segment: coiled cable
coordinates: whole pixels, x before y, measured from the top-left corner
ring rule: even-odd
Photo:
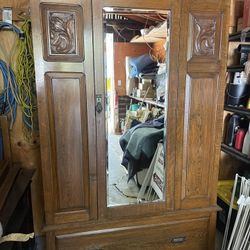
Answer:
[[[13,87],[15,92],[17,92],[18,88],[16,82],[16,78],[14,73],[10,66],[9,68],[6,63],[2,60],[0,58],[0,69],[2,73],[4,83],[2,92],[0,94],[0,115],[8,115],[10,112],[10,127],[12,128],[14,121],[15,123],[17,107],[17,103],[12,93],[12,89]],[[10,83],[12,87],[11,89],[10,85]]]

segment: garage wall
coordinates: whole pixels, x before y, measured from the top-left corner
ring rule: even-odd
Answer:
[[[22,119],[22,114],[19,108],[17,112],[17,117],[15,123],[13,127],[10,131],[11,149],[11,153],[13,162],[16,163],[21,164],[22,167],[27,168],[36,169],[35,175],[34,175],[32,183],[32,203],[33,209],[34,225],[36,234],[40,234],[43,221],[43,203],[42,188],[42,184],[40,176],[40,155],[39,138],[38,131],[31,136],[28,140],[24,135],[24,129]],[[4,7],[13,7],[13,16],[15,19],[17,12],[25,10],[28,14],[29,5],[29,0],[0,0],[0,10]],[[0,31],[0,38],[1,46],[9,53],[12,47],[15,42],[16,34],[10,31]],[[0,73],[0,89],[2,89],[3,84],[2,75]],[[14,21],[14,24],[20,27],[22,23],[21,21]],[[0,59],[6,60],[4,57],[2,52],[0,50]],[[0,11],[0,18],[2,21],[2,11]]]

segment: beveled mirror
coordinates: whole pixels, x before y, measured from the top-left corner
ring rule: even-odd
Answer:
[[[103,12],[105,61],[104,65],[105,79],[106,111],[105,109],[107,149],[107,167],[106,171],[107,185],[107,206],[110,207],[151,202],[160,202],[165,201],[167,160],[165,156],[166,127],[168,88],[168,82],[170,27],[170,12],[159,10],[133,9],[104,7]]]

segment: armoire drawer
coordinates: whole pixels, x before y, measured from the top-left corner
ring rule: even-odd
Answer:
[[[153,249],[161,250],[169,249],[192,250],[204,250],[208,249],[208,219],[206,218],[172,224],[150,225],[146,225],[138,226],[136,229],[132,228],[117,228],[98,231],[59,235],[56,236],[56,249],[61,250],[128,250],[134,249],[138,250]]]

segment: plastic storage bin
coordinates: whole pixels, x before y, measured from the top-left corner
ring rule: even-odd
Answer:
[[[247,103],[249,96],[249,91],[250,85],[248,84],[228,84],[226,89],[225,98],[225,103],[230,106],[239,106],[241,105],[245,107],[247,104]]]

